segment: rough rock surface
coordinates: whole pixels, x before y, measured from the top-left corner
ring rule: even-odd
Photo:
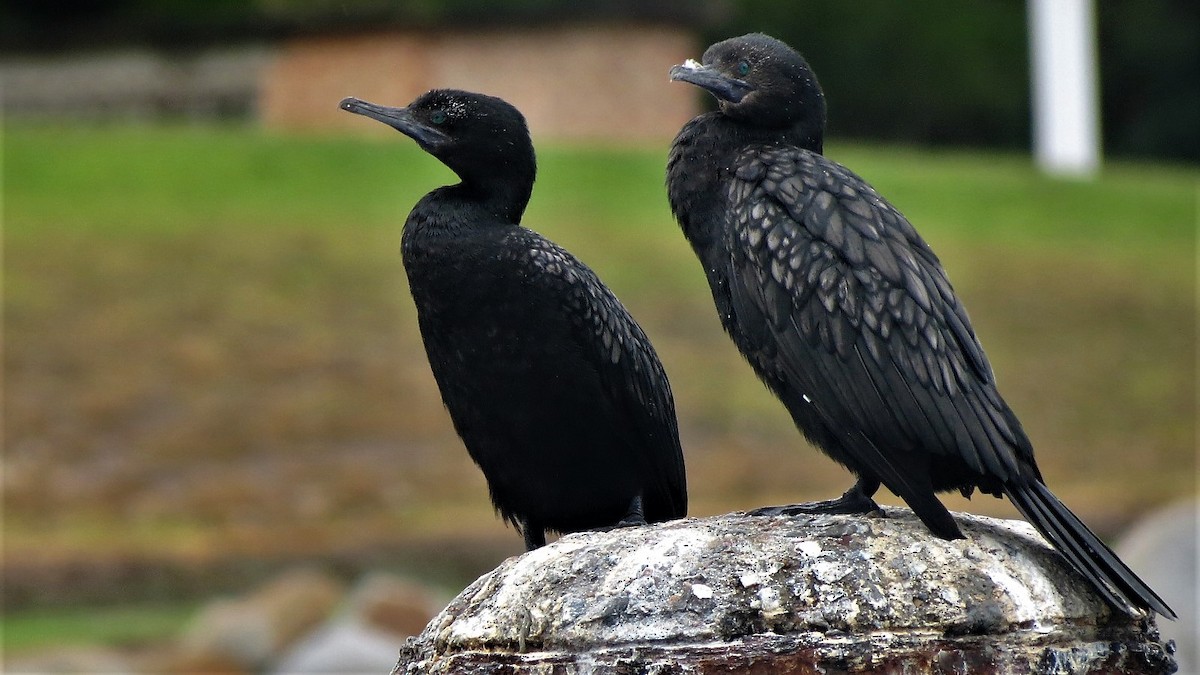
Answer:
[[[886,509],[886,516],[841,516],[755,517],[737,514],[610,531],[569,535],[546,547],[508,560],[469,586],[403,648],[395,674],[440,673],[782,673],[1171,673],[1175,665],[1151,618],[1112,613],[1026,523],[957,514],[967,540],[948,542],[934,538],[906,509]]]

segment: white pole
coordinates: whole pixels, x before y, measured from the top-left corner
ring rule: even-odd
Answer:
[[[1049,174],[1086,178],[1095,174],[1100,164],[1100,124],[1098,108],[1094,0],[1027,0],[1031,60],[1034,148],[1037,164]]]

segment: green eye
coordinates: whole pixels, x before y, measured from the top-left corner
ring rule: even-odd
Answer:
[[[447,119],[447,115],[445,111],[439,109],[433,111],[430,115],[430,122],[435,125],[440,125],[444,123]]]
[[[748,61],[744,61],[739,62],[737,66],[737,71],[740,76],[746,76],[750,71],[751,67]]]

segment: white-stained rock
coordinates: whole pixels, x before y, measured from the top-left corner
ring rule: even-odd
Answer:
[[[510,673],[782,673],[830,670],[840,672],[1168,673],[1174,668],[1150,617],[1131,618],[1111,611],[1026,523],[956,514],[967,540],[947,541],[934,538],[908,510],[886,509],[886,516],[755,517],[739,514],[567,536],[548,546],[507,560],[469,586],[404,647],[395,674]]]

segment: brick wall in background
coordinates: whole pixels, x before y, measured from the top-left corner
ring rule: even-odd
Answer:
[[[258,110],[265,126],[277,129],[342,129],[381,134],[390,132],[381,125],[368,125],[338,110],[337,103],[347,95],[383,104],[403,105],[430,88],[448,87],[472,90],[505,98],[524,112],[535,139],[599,142],[668,141],[698,109],[699,101],[694,88],[670,85],[667,75],[670,66],[696,54],[702,47],[690,31],[681,28],[612,24],[454,31],[396,31],[295,38],[283,44],[263,71]]]

